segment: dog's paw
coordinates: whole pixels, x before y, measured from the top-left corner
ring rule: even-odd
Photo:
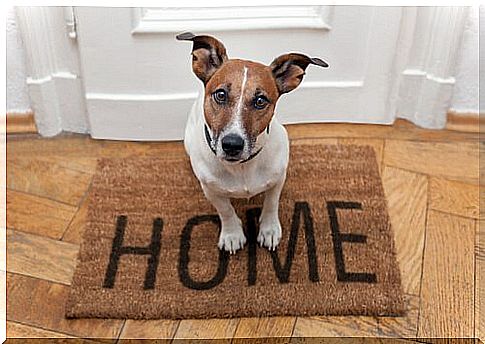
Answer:
[[[218,245],[219,249],[223,250],[228,251],[232,254],[236,253],[236,251],[243,248],[246,242],[246,238],[241,227],[237,230],[228,231],[222,230],[221,232]]]
[[[281,225],[278,219],[266,222],[264,221],[260,224],[260,228],[257,240],[260,245],[266,247],[270,250],[275,250],[279,243],[282,235]]]

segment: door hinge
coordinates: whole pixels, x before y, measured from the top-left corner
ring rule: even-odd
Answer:
[[[77,26],[75,13],[74,8],[73,6],[68,6],[66,7],[65,8],[65,18],[67,33],[69,38],[75,40],[77,39]]]

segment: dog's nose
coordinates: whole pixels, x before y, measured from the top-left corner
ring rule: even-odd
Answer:
[[[222,148],[227,155],[231,156],[235,156],[239,154],[240,154],[244,147],[244,141],[242,137],[238,135],[234,134],[230,134],[223,137],[221,142],[222,144]]]

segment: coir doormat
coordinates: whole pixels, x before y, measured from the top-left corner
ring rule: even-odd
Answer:
[[[283,230],[282,240],[276,251],[270,252],[257,244],[258,219],[264,195],[259,195],[249,200],[232,200],[242,221],[248,242],[243,250],[233,255],[218,250],[217,246],[220,223],[215,210],[205,198],[186,158],[140,157],[119,160],[105,159],[100,161],[90,192],[87,225],[67,305],[67,317],[133,318],[138,319],[171,318],[216,318],[250,316],[295,315],[402,315],[405,308],[386,203],[373,148],[356,146],[292,145],[287,178],[280,202],[280,218]]]

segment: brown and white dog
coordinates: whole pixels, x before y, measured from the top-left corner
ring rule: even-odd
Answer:
[[[242,248],[246,242],[241,223],[230,202],[230,198],[248,198],[265,191],[265,197],[259,222],[260,228],[257,241],[271,250],[276,249],[281,237],[281,227],[278,215],[279,198],[285,181],[289,155],[289,144],[286,130],[274,116],[275,105],[280,96],[296,88],[300,84],[309,63],[328,68],[327,63],[317,58],[310,58],[302,54],[294,53],[285,54],[277,58],[268,66],[255,62],[238,59],[229,59],[223,44],[212,36],[196,35],[188,32],[176,36],[178,40],[193,41],[192,56],[192,66],[194,74],[204,83],[204,91],[193,106],[186,126],[184,143],[194,172],[201,184],[204,194],[217,210],[221,221],[221,230],[218,247],[232,253]]]

